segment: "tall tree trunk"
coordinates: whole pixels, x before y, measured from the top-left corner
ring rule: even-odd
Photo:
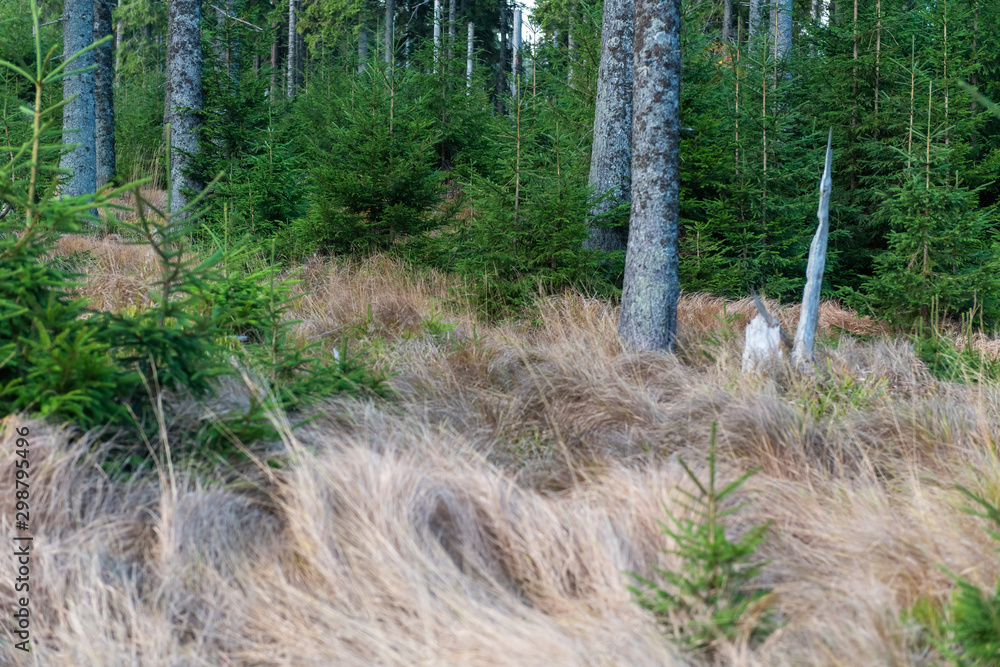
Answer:
[[[385,7],[384,44],[384,58],[386,63],[391,63],[394,50],[394,41],[393,34],[395,7],[394,0],[385,0]]]
[[[365,69],[368,57],[368,23],[366,17],[362,22],[359,32],[358,39],[357,56],[358,54],[357,72],[362,73]]]
[[[188,200],[184,190],[199,191],[201,186],[195,178],[186,173],[192,157],[198,152],[198,130],[203,101],[202,92],[202,76],[203,58],[200,38],[201,0],[172,0],[168,4],[168,29],[165,96],[165,122],[171,125],[171,173],[170,212],[175,213],[185,206]]]
[[[511,96],[517,98],[519,91],[520,78],[521,70],[522,22],[521,9],[515,8],[514,12],[512,38],[512,61]]]
[[[469,21],[468,26],[467,57],[466,68],[467,88],[471,89],[472,83],[474,59],[474,23]]]
[[[449,4],[448,41],[447,61],[450,63],[454,55],[454,46],[456,42],[456,29],[457,9],[456,0],[450,0]]]
[[[507,10],[506,1],[501,5],[500,16],[500,49],[498,79],[496,83],[496,97],[495,112],[501,114],[505,113],[505,106],[503,102],[503,96],[507,90],[507,81],[506,77],[508,52],[507,31]]]
[[[120,20],[116,25],[114,50],[115,48],[115,72],[118,73],[121,69],[121,52],[124,35],[124,21]],[[121,9],[123,0],[118,0],[117,6]]]
[[[732,39],[732,26],[733,0],[724,0],[721,38],[723,42],[730,42]]]
[[[783,62],[791,51],[793,24],[793,0],[775,0],[772,11],[772,19],[774,27],[775,45],[774,49],[776,61]]]
[[[434,52],[435,70],[436,72],[441,56],[441,23],[442,19],[441,0],[434,0],[433,5],[433,36]]]
[[[74,97],[63,108],[63,143],[79,145],[61,157],[60,167],[72,172],[63,183],[62,194],[66,196],[77,196],[95,192],[96,188],[95,113],[95,74],[92,69],[63,79],[63,99]],[[94,0],[66,0],[63,11],[64,55],[66,59],[92,43],[94,32]],[[94,64],[94,51],[89,51],[71,63],[70,70],[88,67]]]
[[[761,28],[761,2],[764,0],[750,0],[749,11],[748,30],[750,38],[751,37],[755,36]]]
[[[633,0],[605,0],[603,10],[601,51],[598,77],[589,184],[598,193],[609,193],[608,197],[597,203],[592,210],[592,215],[596,217],[631,199],[631,160],[633,73]],[[612,251],[624,250],[628,231],[591,226],[584,248]]]
[[[625,344],[647,350],[671,349],[675,346],[679,290],[678,260],[679,208],[679,108],[681,65],[680,46],[681,0],[635,0],[634,46],[632,207],[618,330]]]
[[[297,3],[296,0],[289,0],[288,24],[287,73],[286,77],[287,89],[287,97],[291,98],[295,93],[297,74],[297,48],[298,44],[296,28],[296,21],[297,17],[296,7]]]
[[[276,22],[271,24],[272,32],[272,38],[270,56],[271,77],[270,82],[270,99],[273,100],[277,99],[280,89],[280,49],[283,30],[283,26],[281,22]]]
[[[297,90],[304,90],[306,86],[306,62],[307,50],[303,33],[297,31],[295,35],[296,41],[296,48],[295,53],[296,61],[295,82]],[[301,0],[297,0],[296,6],[298,11],[301,5]]]
[[[100,188],[106,186],[115,176],[114,116],[114,96],[113,41],[108,42],[94,50],[96,68],[95,73],[95,139],[96,161],[96,186]],[[95,41],[113,34],[112,13],[112,0],[94,0],[94,12],[93,37]]]
[[[574,88],[574,66],[576,55],[576,46],[574,38],[573,23],[572,16],[568,20],[567,44],[568,58],[568,62],[567,81],[571,89]]]

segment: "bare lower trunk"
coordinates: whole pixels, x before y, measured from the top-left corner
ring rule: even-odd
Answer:
[[[598,78],[589,184],[598,194],[608,194],[591,209],[594,217],[604,214],[620,204],[631,200],[631,161],[633,76],[633,0],[605,0],[603,10],[601,52]],[[623,229],[610,229],[594,225],[590,227],[588,239],[584,243],[585,248],[617,251],[625,249],[627,231]]]
[[[392,62],[392,57],[394,50],[394,40],[393,35],[395,7],[394,0],[386,0],[385,7],[384,44],[384,58],[386,63]]]
[[[748,30],[750,37],[755,36],[761,28],[761,4],[762,0],[750,0],[749,11]]]
[[[450,0],[449,5],[448,36],[448,41],[447,62],[451,62],[454,55],[454,47],[456,40],[456,20],[457,9],[456,0]]]
[[[568,67],[567,78],[570,87],[574,88],[574,64],[576,56],[576,46],[573,34],[573,22],[571,17],[569,20],[569,30],[567,34]]]
[[[165,123],[171,126],[170,212],[175,214],[188,203],[188,191],[199,191],[201,186],[194,177],[187,173],[191,159],[198,151],[198,131],[202,106],[202,52],[200,38],[201,0],[172,0],[168,5],[168,28],[165,101]]]
[[[272,39],[270,55],[271,78],[270,81],[270,98],[273,100],[278,98],[280,88],[279,85],[280,61],[280,47],[282,28],[281,23],[272,23]]]
[[[777,63],[785,60],[790,52],[792,44],[793,16],[793,5],[792,0],[775,0],[772,11],[772,18],[775,41],[774,51]]]
[[[467,58],[466,69],[467,87],[471,88],[472,84],[474,57],[474,23],[469,21],[468,25]]]
[[[92,69],[63,79],[63,99],[70,99],[63,108],[63,144],[79,144],[61,157],[60,167],[71,172],[63,181],[62,194],[66,196],[77,196],[96,192],[95,103],[95,74]],[[66,0],[64,7],[64,59],[92,44],[94,32],[94,0]],[[69,69],[73,70],[88,67],[94,64],[93,50],[74,60]]]
[[[434,50],[435,72],[441,58],[441,23],[442,19],[441,0],[434,0],[433,7],[433,36]]]
[[[368,57],[368,31],[367,20],[361,26],[359,31],[357,52],[358,58],[357,69],[358,73],[362,73],[365,69]]]
[[[679,108],[681,61],[680,52],[680,0],[635,0],[634,44],[632,199],[631,216],[618,330],[626,345],[649,350],[666,350],[675,347],[679,290],[678,263],[679,201]]]
[[[114,98],[113,41],[108,42],[94,50],[96,68],[95,73],[95,139],[96,161],[96,185],[99,189],[111,182],[115,174],[114,115]],[[94,5],[95,14],[93,28],[93,37],[95,41],[113,34],[112,13],[112,0],[95,0]]]
[[[520,9],[515,9],[514,13],[512,37],[512,60],[511,97],[518,97],[519,79],[521,72],[521,61],[522,17]]]
[[[723,42],[730,42],[732,39],[732,24],[733,20],[732,16],[733,12],[733,0],[724,0],[721,38]]]
[[[288,32],[287,67],[286,84],[287,82],[287,95],[290,99],[295,93],[296,74],[297,68],[297,47],[298,43],[296,30],[297,10],[296,11],[297,4],[296,0],[289,0]]]
[[[115,71],[119,72],[121,68],[121,51],[124,34],[124,22],[120,20],[116,25],[114,50],[115,48]],[[123,0],[118,0],[117,6],[121,9]]]

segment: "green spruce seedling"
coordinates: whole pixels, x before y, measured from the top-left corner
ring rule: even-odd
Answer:
[[[675,549],[665,551],[681,557],[683,563],[679,571],[669,571],[653,566],[656,578],[650,579],[631,573],[638,585],[629,587],[640,605],[652,612],[674,638],[694,652],[713,653],[716,641],[737,639],[740,635],[753,641],[771,632],[770,622],[760,619],[770,602],[770,593],[751,584],[765,563],[751,563],[758,546],[764,542],[770,523],[753,527],[736,543],[726,537],[723,519],[742,508],[743,504],[722,510],[723,502],[758,470],[750,470],[721,489],[716,488],[716,422],[711,425],[707,484],[703,483],[684,461],[679,460],[698,493],[682,492],[690,502],[682,506],[690,513],[688,517],[678,517],[665,507],[670,523],[661,523],[664,532],[676,544]]]

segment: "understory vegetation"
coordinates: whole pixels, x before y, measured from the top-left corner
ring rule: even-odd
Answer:
[[[958,81],[977,77],[996,93],[996,56],[970,37],[999,16],[991,6],[888,5],[857,20],[895,37],[879,51],[844,59],[858,27],[835,21],[802,26],[788,79],[777,77],[764,35],[723,45],[709,37],[713,11],[693,2],[685,11],[678,346],[670,354],[627,350],[617,332],[623,253],[583,249],[590,226],[626,227],[628,205],[590,216],[602,194],[587,187],[601,7],[540,2],[539,21],[575,26],[573,50],[557,36],[537,43],[512,92],[502,71],[463,71],[414,32],[403,62],[363,62],[324,41],[337,31],[307,11],[312,53],[302,88],[286,97],[248,27],[280,17],[280,8],[248,5],[245,21],[205,23],[205,118],[192,168],[205,185],[187,208],[170,214],[170,156],[162,144],[161,44],[148,39],[119,66],[118,177],[99,192],[61,197],[60,83],[73,61],[56,57],[58,33],[20,0],[1,0],[0,61],[0,263],[0,478],[31,481],[31,654],[16,650],[14,626],[0,623],[0,661],[15,665],[307,665],[440,664],[871,665],[1000,665],[1000,260],[996,210],[999,125]],[[741,372],[744,329],[757,311],[748,288],[764,288],[767,308],[792,332],[814,220],[817,167],[831,125],[837,148],[830,251],[814,363],[805,369],[778,362],[762,376]],[[0,558],[0,607],[15,607],[17,562]],[[0,492],[0,533],[15,535],[20,496]],[[160,21],[155,9],[137,2],[118,11],[129,20]],[[937,29],[952,25],[948,66],[939,68]]]

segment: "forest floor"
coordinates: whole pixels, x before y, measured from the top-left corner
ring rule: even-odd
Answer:
[[[768,378],[741,375],[742,335],[752,304],[688,294],[680,302],[680,351],[675,355],[626,352],[617,341],[615,308],[578,295],[546,299],[531,319],[494,326],[478,323],[453,299],[448,278],[375,258],[359,264],[316,259],[303,266],[295,315],[303,336],[336,342],[347,328],[391,378],[397,397],[389,402],[331,399],[305,427],[281,430],[289,465],[277,471],[261,464],[212,475],[177,467],[114,483],[94,463],[104,447],[91,436],[17,416],[6,417],[0,435],[0,477],[12,484],[16,427],[30,426],[32,459],[32,654],[0,648],[0,663],[19,665],[643,665],[708,664],[679,650],[631,596],[628,573],[679,567],[660,526],[668,510],[684,517],[682,489],[691,490],[678,456],[704,477],[711,422],[715,421],[723,482],[759,466],[734,499],[749,503],[727,520],[733,540],[753,525],[773,522],[757,557],[766,562],[755,584],[769,588],[778,629],[759,645],[740,640],[718,644],[712,662],[727,665],[918,665],[934,657],[918,624],[905,622],[903,612],[919,602],[926,610],[947,602],[954,585],[941,566],[992,589],[1000,573],[1000,563],[983,521],[969,515],[956,483],[1000,502],[1000,387],[991,383],[948,383],[934,380],[907,340],[832,303],[823,303],[816,375],[800,375],[780,366]],[[142,303],[157,270],[148,250],[115,241],[67,237],[60,251],[90,250],[84,292],[105,309]],[[14,607],[15,561],[0,558],[0,603]],[[13,493],[0,495],[2,532],[13,536]],[[235,381],[216,401],[241,400]],[[777,309],[792,330],[797,307]],[[10,646],[9,620],[0,635]]]

